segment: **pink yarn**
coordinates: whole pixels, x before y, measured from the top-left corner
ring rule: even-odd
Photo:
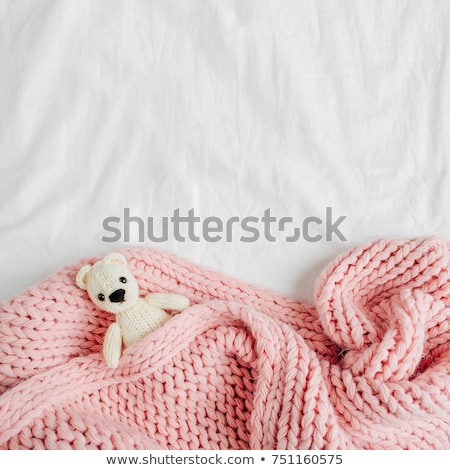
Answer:
[[[143,295],[149,291],[174,292],[188,296],[194,305],[172,319],[142,341],[126,349],[118,369],[107,368],[101,354],[102,339],[113,316],[97,310],[84,291],[76,287],[75,276],[81,266],[98,259],[85,259],[61,270],[0,307],[0,449],[12,449],[448,449],[450,437],[450,271],[450,244],[437,238],[409,240],[379,240],[343,254],[323,271],[316,283],[314,307],[196,266],[175,256],[146,248],[131,248],[122,252],[128,259],[131,272],[137,277]]]

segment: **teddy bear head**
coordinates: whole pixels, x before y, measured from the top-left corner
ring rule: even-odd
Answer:
[[[139,296],[139,288],[136,279],[127,268],[127,261],[125,257],[119,253],[111,253],[106,256],[92,265],[86,265],[81,268],[77,275],[76,280],[78,286],[87,291],[91,300],[101,309],[114,314],[117,314],[128,309],[137,303]]]

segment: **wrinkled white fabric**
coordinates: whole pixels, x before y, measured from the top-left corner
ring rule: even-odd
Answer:
[[[129,245],[147,244],[176,253],[195,262],[291,296],[307,299],[311,294],[311,282],[329,259],[348,248],[378,237],[416,237],[433,234],[450,239],[449,157],[450,153],[450,77],[449,62],[450,2],[429,0],[305,1],[243,1],[51,0],[28,1],[0,3],[0,262],[3,268],[0,286],[0,300],[8,299],[62,265]],[[225,225],[220,240],[180,241],[172,231],[165,242],[140,241],[137,222],[130,228],[129,241],[105,242],[104,218],[123,217],[125,207],[133,217],[153,218],[156,233],[178,208],[182,217],[192,208],[200,221],[215,216],[225,224],[234,216],[246,221],[260,233],[257,241],[241,241],[252,233],[234,222],[227,242]],[[326,207],[332,208],[334,220],[345,217],[339,227],[347,242],[333,234],[326,240]],[[294,224],[300,228],[307,217],[316,217],[308,227],[309,240],[286,241]],[[262,218],[267,208],[276,219],[267,235]]]

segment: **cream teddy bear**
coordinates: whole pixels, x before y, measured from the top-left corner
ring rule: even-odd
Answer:
[[[127,259],[119,253],[111,253],[92,265],[83,266],[77,274],[76,281],[79,287],[87,291],[92,301],[101,309],[116,315],[116,320],[108,327],[103,346],[103,353],[107,365],[113,368],[117,368],[122,351],[122,344],[126,347],[141,340],[147,335],[170,319],[169,315],[165,310],[180,312],[189,306],[189,299],[181,295],[166,293],[152,293],[143,298],[139,298],[139,289],[136,279],[127,268]]]

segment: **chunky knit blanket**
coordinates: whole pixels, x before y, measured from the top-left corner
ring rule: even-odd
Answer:
[[[122,251],[144,294],[153,291],[178,293],[189,297],[193,305],[137,344],[126,349],[117,370],[106,367],[101,352],[104,334],[113,317],[96,309],[85,292],[77,287],[74,279],[80,267],[99,258],[91,258],[62,269],[0,307],[0,449],[444,449],[450,446],[450,244],[437,238],[411,240],[379,240],[347,252],[326,267],[316,282],[313,305],[278,295],[194,265],[178,257],[147,248],[133,248]]]

